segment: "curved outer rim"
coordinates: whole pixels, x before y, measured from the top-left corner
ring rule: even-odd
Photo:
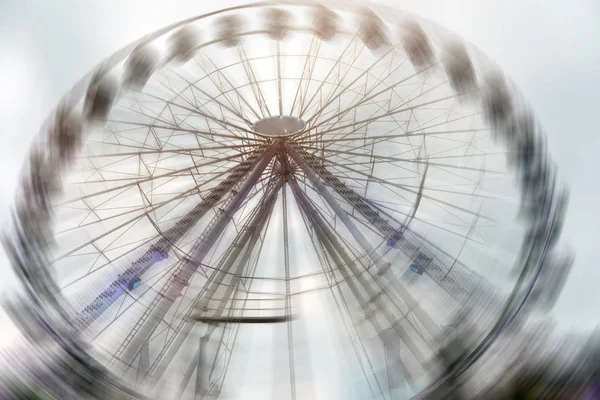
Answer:
[[[494,342],[513,322],[525,303],[535,284],[542,270],[546,257],[552,246],[550,239],[555,218],[560,186],[557,182],[552,191],[550,199],[551,203],[550,209],[543,224],[545,234],[541,237],[536,237],[532,242],[529,249],[529,256],[522,266],[522,270],[518,280],[507,299],[503,314],[499,318],[495,325],[475,349],[444,376],[431,384],[413,398],[420,399],[432,393],[452,377],[461,375],[478,360],[481,356]],[[256,2],[235,6],[188,18],[169,25],[146,35],[139,39],[121,48],[105,59],[73,85],[70,91],[61,98],[58,104],[73,103],[83,98],[88,85],[94,74],[103,69],[107,71],[125,59],[134,50],[178,28],[193,22],[216,15],[238,10],[278,5],[304,7],[318,7],[324,5],[337,10],[344,10],[356,14],[366,7],[374,10],[379,17],[391,24],[398,24],[402,21],[395,17],[400,13],[432,25],[451,33],[439,24],[406,11],[367,2],[360,6],[352,6],[338,0],[331,0],[323,2],[304,0],[295,1],[287,0]],[[55,114],[55,108],[42,124],[39,135],[44,135]],[[57,307],[61,307],[57,301],[60,295],[49,292],[42,294]],[[478,48],[461,38],[464,43],[468,43],[471,48],[477,49],[480,57],[485,55]],[[541,247],[533,256],[531,248]],[[59,345],[67,347],[76,343],[63,343]],[[301,131],[285,137],[295,136],[303,131]],[[39,293],[29,293],[39,298]],[[512,83],[509,79],[505,77],[507,83]],[[63,316],[63,311],[57,310]],[[140,398],[145,398],[140,394]]]

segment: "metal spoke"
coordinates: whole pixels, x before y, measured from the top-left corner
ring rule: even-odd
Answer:
[[[357,38],[355,35],[343,51],[340,56],[332,67],[327,74],[324,79],[309,100],[301,109],[298,115],[301,119],[305,113],[312,103],[317,95],[321,92],[323,86],[328,80],[331,75],[340,64],[343,57],[350,48],[354,45],[356,46]]]
[[[513,146],[523,134],[510,125],[516,114],[509,112],[500,124],[486,78],[487,61],[470,48],[446,58],[445,32],[435,32],[435,24],[421,23],[423,32],[404,32],[403,18],[347,8],[336,10],[314,5],[256,3],[191,18],[145,37],[110,59],[69,96],[70,116],[78,119],[76,132],[56,115],[48,122],[51,132],[38,150],[47,151],[38,167],[33,152],[22,182],[14,225],[28,234],[14,235],[15,259],[27,279],[38,264],[54,270],[56,292],[78,309],[62,318],[75,342],[89,343],[100,364],[126,386],[152,396],[203,399],[247,395],[241,373],[263,397],[313,397],[322,390],[330,396],[385,399],[413,396],[434,380],[443,343],[460,329],[450,326],[455,315],[472,309],[481,350],[514,318],[536,263],[541,264],[541,240],[547,226],[535,219],[553,204],[540,188],[555,177],[542,161],[515,153]],[[103,85],[114,77],[120,86],[107,94]],[[27,290],[49,289],[33,280]],[[525,265],[527,270],[515,279],[514,271]],[[152,48],[159,58],[143,57]],[[532,212],[525,203],[539,204]],[[525,103],[510,97],[511,105]],[[348,28],[348,18],[359,25]]]
[[[330,105],[337,99],[339,99],[342,95],[344,93],[364,76],[370,72],[377,64],[391,54],[396,49],[392,48],[386,52],[356,78],[346,86],[334,96],[332,91],[332,97],[328,98],[325,104],[310,117],[307,121],[307,124],[319,118],[325,109]],[[342,79],[338,79],[340,83],[334,88],[334,90],[340,87],[340,84],[346,75]],[[315,125],[311,125],[312,129],[316,127]]]
[[[238,44],[238,52],[239,56],[242,61],[245,70],[252,89],[255,95],[255,98],[259,106],[263,118],[267,116],[272,115],[269,110],[268,105],[263,94],[261,90],[260,85],[257,81],[256,76],[251,63],[247,56],[245,49],[243,44]]]

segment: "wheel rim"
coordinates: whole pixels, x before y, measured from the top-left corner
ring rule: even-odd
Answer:
[[[517,220],[521,195],[514,187],[512,170],[506,160],[507,146],[499,145],[491,133],[503,130],[481,116],[481,90],[456,86],[445,55],[424,66],[412,64],[403,41],[378,47],[358,29],[349,30],[341,23],[333,40],[324,41],[303,23],[279,26],[262,6],[242,11],[253,13],[264,29],[246,30],[195,45],[193,59],[176,66],[164,56],[140,88],[122,85],[105,121],[85,124],[86,146],[63,174],[63,195],[55,197],[52,256],[58,286],[77,313],[72,321],[77,334],[93,345],[92,354],[127,383],[151,393],[168,382],[193,393],[192,383],[180,384],[185,371],[169,374],[165,360],[183,335],[187,344],[174,352],[175,358],[213,346],[211,374],[197,378],[204,395],[220,393],[225,380],[214,379],[229,363],[221,344],[210,343],[208,334],[224,337],[229,330],[187,322],[192,314],[212,314],[222,325],[239,327],[243,317],[284,316],[285,327],[259,326],[246,329],[242,335],[275,335],[275,347],[287,350],[289,358],[268,364],[273,371],[266,387],[286,377],[288,382],[272,390],[302,397],[319,375],[338,363],[332,351],[320,361],[321,373],[305,355],[327,352],[307,345],[306,352],[298,351],[298,337],[313,338],[325,334],[310,328],[325,323],[324,315],[313,311],[319,305],[349,302],[334,325],[348,329],[350,341],[339,346],[355,349],[355,370],[364,372],[361,380],[338,370],[337,382],[356,381],[352,391],[363,390],[366,396],[386,396],[392,389],[416,394],[436,377],[428,365],[439,348],[439,341],[456,312],[477,304],[479,338],[499,330],[493,323],[506,318],[503,308],[516,281],[508,274],[523,256],[529,224],[503,226],[498,219]],[[210,273],[216,279],[260,287],[247,300],[263,304],[263,309],[205,300],[227,290],[228,285],[211,285]],[[278,116],[290,116],[300,133],[256,134],[259,123]],[[381,364],[391,350],[384,333],[393,331],[410,353],[391,365]],[[374,304],[388,309],[366,319],[356,315],[375,296]],[[241,10],[229,10],[199,21],[221,27],[223,18]],[[103,72],[103,80],[120,75],[128,63],[124,60]],[[401,370],[406,386],[402,389],[382,370]],[[495,269],[475,269],[467,267],[483,260],[482,252],[494,252],[485,262]],[[169,42],[165,35],[152,43],[164,55]],[[493,295],[475,287],[489,280],[496,282]],[[468,49],[476,72],[486,68],[477,55]],[[302,257],[311,258],[320,267],[302,270]],[[363,14],[341,10],[342,19],[361,19]],[[151,334],[151,345],[137,328],[140,316],[148,318],[138,328]],[[228,257],[241,240],[246,245],[232,261]],[[180,287],[184,294],[171,302],[163,299]],[[185,259],[197,259],[201,253],[200,274]],[[242,228],[260,231],[263,236],[245,235]],[[187,219],[186,227],[174,233],[173,226]],[[283,4],[278,9],[296,13],[298,8]],[[435,38],[437,31],[426,25],[427,37]],[[305,300],[329,292],[328,300]],[[375,372],[364,374],[365,366],[375,364]],[[435,55],[445,50],[433,41]],[[161,322],[153,327],[149,321],[158,316]],[[196,310],[198,301],[210,311]],[[239,37],[233,48],[226,40]],[[261,242],[279,243],[265,249]],[[209,199],[221,187],[218,200]],[[497,240],[510,235],[513,243]],[[185,364],[194,372],[194,360]]]

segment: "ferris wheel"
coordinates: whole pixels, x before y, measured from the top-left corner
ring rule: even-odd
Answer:
[[[5,241],[37,308],[38,322],[63,347],[73,346],[114,384],[153,398],[299,398],[390,399],[427,395],[467,370],[528,304],[550,305],[546,287],[562,282],[570,261],[553,257],[566,202],[536,121],[509,81],[477,50],[437,25],[406,13],[377,6],[356,9],[345,5],[277,2],[249,4],[194,17],[150,34],[106,59],[67,95],[30,153],[15,214],[16,239]]]

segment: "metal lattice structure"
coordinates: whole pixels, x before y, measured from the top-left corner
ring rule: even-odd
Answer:
[[[400,398],[433,392],[466,370],[516,317],[533,288],[538,304],[545,298],[535,279],[546,271],[563,270],[568,261],[547,257],[559,234],[565,202],[536,123],[510,84],[481,54],[436,25],[395,10],[295,3],[256,3],[199,16],[157,31],[113,55],[74,88],[49,124],[51,132],[32,153],[22,186],[28,202],[17,204],[15,222],[24,239],[6,243],[20,269],[44,271],[46,280],[22,274],[47,323],[44,329],[61,326],[51,337],[70,337],[61,347],[86,345],[85,354],[111,379],[150,397],[211,398],[224,394],[246,398],[273,396],[280,398]],[[447,346],[466,326],[454,320],[469,308],[472,321],[456,355],[448,356]]]

